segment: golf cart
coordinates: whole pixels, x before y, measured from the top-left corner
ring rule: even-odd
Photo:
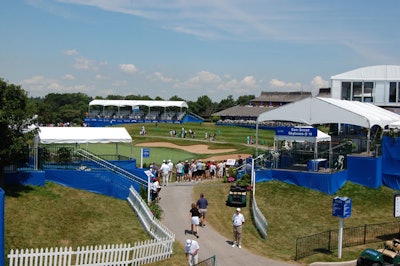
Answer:
[[[368,248],[362,251],[360,256],[357,261],[357,266],[365,266],[363,265],[372,266],[377,266],[394,265],[392,266],[400,265],[400,254],[398,253],[400,250],[400,241],[396,239],[392,240],[386,241],[383,249],[374,249]]]
[[[233,207],[245,207],[247,202],[247,187],[238,186],[234,185],[236,186],[231,186],[226,203],[226,205]]]

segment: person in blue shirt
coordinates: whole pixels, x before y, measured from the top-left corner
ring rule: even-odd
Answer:
[[[197,205],[198,208],[202,215],[201,218],[201,226],[203,227],[205,226],[205,222],[207,210],[208,202],[206,198],[204,197],[204,193],[201,193],[196,205]]]

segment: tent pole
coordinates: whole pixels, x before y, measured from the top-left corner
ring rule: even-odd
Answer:
[[[329,159],[328,163],[330,171],[332,171],[332,164],[333,156],[332,147],[332,143],[330,140],[329,145]]]
[[[371,128],[368,128],[367,139],[367,155],[369,155],[370,151],[370,142]]]
[[[256,154],[255,154],[257,158],[258,154],[258,120],[256,123]]]

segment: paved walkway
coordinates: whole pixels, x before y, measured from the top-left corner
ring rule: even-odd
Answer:
[[[186,238],[196,239],[199,243],[200,247],[200,261],[216,254],[217,265],[227,265],[231,266],[238,265],[250,265],[254,266],[263,265],[279,266],[298,265],[298,264],[273,260],[253,254],[244,247],[240,249],[236,247],[232,248],[230,244],[232,239],[228,239],[220,234],[208,223],[206,227],[200,228],[199,239],[190,234],[185,234],[185,230],[190,231],[189,217],[188,219],[190,206],[192,202],[192,191],[193,183],[170,183],[168,187],[162,187],[160,195],[162,198],[160,205],[164,211],[162,221],[168,228],[174,232],[176,236],[176,240],[184,245]],[[229,223],[227,226],[231,226]]]

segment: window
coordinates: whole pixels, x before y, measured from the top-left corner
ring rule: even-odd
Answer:
[[[353,95],[352,100],[357,101],[362,101],[362,95],[363,97],[362,88],[362,82],[353,82]]]
[[[372,82],[364,82],[364,86],[363,99],[364,102],[373,102],[373,91],[374,83]]]
[[[394,102],[392,103],[396,102],[396,97],[397,99],[396,95],[397,91],[396,86],[396,82],[390,82],[389,87],[389,102]]]
[[[351,82],[342,82],[342,94],[341,92],[342,97],[340,97],[344,100],[351,100]]]

